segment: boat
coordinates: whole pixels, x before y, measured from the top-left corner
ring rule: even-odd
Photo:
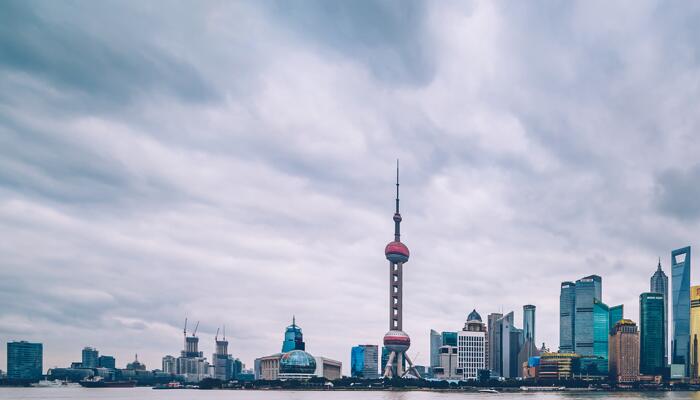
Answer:
[[[154,386],[153,389],[158,389],[156,390],[163,389],[185,389],[186,387],[181,384],[181,383],[177,381],[172,381],[174,382],[170,382],[167,384],[162,384]]]
[[[60,387],[64,386],[62,382],[58,380],[49,380],[45,379],[35,383],[30,384],[32,387],[47,388],[51,388]]]
[[[105,381],[104,379],[97,377],[99,378],[87,379],[83,380],[79,382],[81,386],[88,388],[130,388],[136,386],[136,381],[126,380],[128,381]]]
[[[494,394],[498,394],[500,393],[496,390],[492,389],[481,389],[477,391],[480,393],[487,393]]]

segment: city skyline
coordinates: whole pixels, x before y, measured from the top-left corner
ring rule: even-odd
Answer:
[[[472,309],[486,319],[490,313],[515,311],[514,322],[521,326],[523,304],[537,306],[536,339],[556,350],[559,340],[559,294],[561,282],[595,274],[603,278],[603,299],[608,306],[624,304],[625,317],[639,323],[639,294],[647,291],[659,257],[671,287],[671,250],[697,245],[700,210],[699,117],[695,109],[700,92],[695,82],[699,62],[686,54],[697,47],[698,28],[686,22],[700,18],[700,10],[690,4],[658,8],[644,1],[632,9],[591,3],[544,11],[495,3],[407,3],[402,9],[385,3],[356,2],[325,8],[311,1],[298,8],[273,2],[188,5],[22,2],[0,3],[2,42],[0,97],[0,249],[0,366],[6,365],[6,340],[43,342],[44,369],[80,360],[82,348],[92,346],[124,366],[136,354],[150,368],[158,367],[164,355],[182,351],[182,320],[199,321],[200,352],[212,357],[216,327],[227,325],[228,352],[251,368],[254,358],[279,351],[279,333],[296,314],[315,353],[342,361],[349,375],[349,349],[356,344],[380,344],[386,329],[386,262],[379,253],[386,243],[392,210],[394,159],[401,158],[403,238],[412,251],[404,279],[404,330],[412,339],[409,355],[417,365],[428,365],[429,331],[460,331]],[[385,22],[366,30],[368,14]],[[692,271],[690,285],[700,283]]]

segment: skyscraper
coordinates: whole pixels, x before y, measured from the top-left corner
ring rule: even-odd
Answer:
[[[698,353],[700,344],[700,286],[692,286],[691,289],[690,307],[691,305],[690,320],[690,378],[699,378],[699,357]]]
[[[575,286],[575,305],[574,328],[574,352],[583,356],[594,355],[594,316],[593,314],[595,301],[601,301],[602,297],[602,278],[597,275],[592,275],[577,280]],[[606,319],[606,330],[607,328],[607,317]]]
[[[668,363],[669,356],[668,345],[668,341],[669,335],[668,326],[669,310],[668,305],[669,299],[668,276],[662,271],[661,264],[661,258],[659,258],[657,269],[650,279],[650,292],[655,293],[661,293],[664,297],[664,324],[663,328],[664,336],[664,366]],[[644,357],[643,352],[640,356]]]
[[[295,317],[293,315],[292,324],[286,328],[281,352],[284,353],[294,350],[305,350],[305,343],[303,340],[303,335],[302,331],[300,327],[296,325],[295,321]]]
[[[533,343],[536,342],[535,335],[535,316],[536,306],[527,304],[523,306],[523,328],[524,340],[531,340]]]
[[[442,340],[442,345],[445,346],[457,346],[457,340],[458,332],[447,331],[443,331],[441,334]]]
[[[504,316],[499,313],[492,313],[487,316],[487,368],[498,374],[496,371],[500,363],[500,345],[498,342],[497,329],[497,325],[500,325],[499,320]]]
[[[613,306],[609,308],[609,331],[612,331],[615,326],[616,323],[621,320],[624,319],[624,305],[620,304],[622,305]]]
[[[116,367],[116,361],[114,357],[112,356],[103,355],[98,357],[98,361],[97,363],[99,368],[115,369]]]
[[[639,335],[636,324],[630,320],[624,319],[616,323],[610,337],[609,351],[610,355],[609,362],[609,372],[611,377],[617,382],[626,383],[638,381],[639,377],[640,357],[639,359],[640,343]]]
[[[18,342],[7,342],[7,378],[11,380],[39,380],[43,372],[43,345],[40,343],[31,343],[24,341]]]
[[[85,347],[82,351],[82,368],[98,368],[98,363],[99,353],[97,349],[90,347]]]
[[[677,366],[683,365],[685,370],[685,376],[688,376],[689,370],[690,319],[690,283],[691,251],[690,246],[672,251],[671,257],[672,265],[672,289],[673,329],[671,353],[671,362]],[[672,367],[672,374],[676,368]]]
[[[664,330],[665,316],[665,296],[661,293],[641,293],[640,298],[640,373],[647,375],[662,375],[666,364],[665,352],[666,336],[666,331]]]
[[[430,367],[433,368],[439,366],[439,362],[440,358],[439,349],[442,344],[442,339],[441,334],[431,328],[430,335]]]
[[[218,328],[215,337],[215,351],[212,355],[212,361],[214,369],[214,378],[225,381],[235,378],[235,363],[233,357],[228,352],[228,346],[229,342],[226,340],[225,331],[225,327],[224,327],[222,339],[220,341],[218,335],[219,331]]]
[[[495,363],[490,367],[496,375],[507,378],[514,378],[520,375],[520,368],[518,365],[518,358],[523,342],[523,330],[515,327],[514,322],[514,313],[511,311],[496,321],[494,332],[494,342],[492,347],[493,352],[491,357]]]
[[[559,348],[561,352],[568,353],[573,353],[575,346],[575,302],[576,298],[575,293],[575,283],[566,281],[568,282],[562,282],[560,293],[560,331],[560,343]]]
[[[602,363],[603,369],[607,367],[609,344],[610,322],[610,315],[608,306],[596,299],[593,306],[593,350],[592,354],[585,354],[600,357],[605,361]]]
[[[402,299],[403,265],[408,261],[410,253],[406,245],[401,242],[400,235],[400,225],[402,218],[399,209],[399,166],[397,161],[395,212],[393,217],[395,228],[394,240],[385,246],[385,255],[390,267],[389,297],[390,301],[389,310],[389,329],[384,338],[384,345],[390,353],[383,376],[388,377],[401,377],[405,375],[403,368],[404,362],[408,363],[409,369],[416,377],[420,377],[406,353],[410,345],[410,337],[402,329]]]
[[[479,314],[474,309],[468,316],[462,331],[458,332],[458,369],[462,371],[462,379],[477,379],[479,370],[486,369],[486,328]]]
[[[351,348],[351,376],[353,377],[365,379],[379,379],[378,366],[378,345],[358,345]]]

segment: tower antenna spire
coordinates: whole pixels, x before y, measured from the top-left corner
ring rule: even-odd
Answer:
[[[399,161],[397,158],[396,171],[396,201],[395,199],[396,205],[395,213],[393,219],[395,223],[395,241],[400,241],[400,225],[402,218],[399,209]]]

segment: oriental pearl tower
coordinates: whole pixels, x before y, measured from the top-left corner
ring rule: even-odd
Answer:
[[[393,217],[395,228],[394,240],[385,247],[385,255],[389,263],[390,280],[389,285],[389,330],[384,337],[384,345],[390,353],[383,375],[384,378],[403,377],[408,371],[417,377],[420,377],[406,353],[410,346],[410,337],[402,329],[402,292],[403,264],[407,262],[410,254],[407,246],[400,241],[400,225],[402,218],[399,209],[399,166],[397,159],[396,193],[396,209]],[[409,367],[407,371],[402,370],[407,362]]]

